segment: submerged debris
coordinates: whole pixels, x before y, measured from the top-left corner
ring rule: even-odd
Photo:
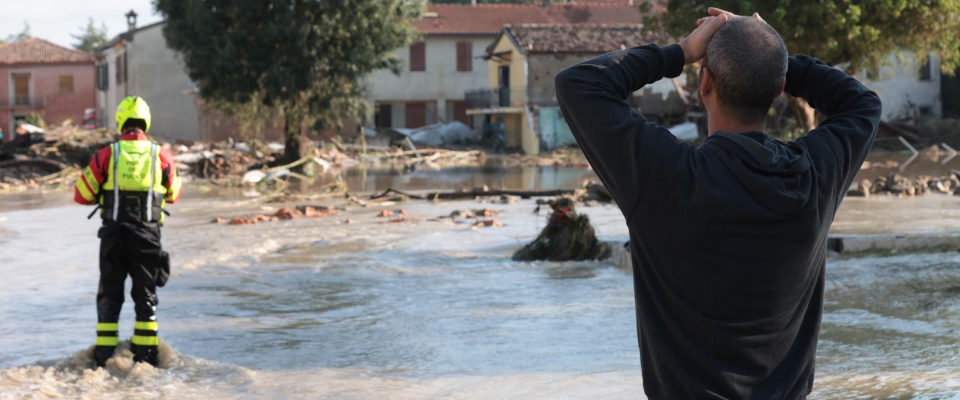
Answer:
[[[511,257],[516,261],[532,261],[536,260],[563,261],[596,260],[610,258],[612,250],[609,244],[598,241],[588,216],[577,214],[574,208],[574,201],[568,198],[560,198],[549,203],[553,211],[549,218],[549,222],[536,239],[519,250]]]
[[[339,213],[341,210],[332,208],[325,206],[298,206],[294,208],[286,207],[282,208],[272,215],[259,214],[247,217],[244,216],[234,217],[228,220],[223,218],[217,218],[211,221],[218,224],[241,225],[249,225],[256,224],[260,222],[267,222],[281,220],[287,220],[301,218],[322,218]]]
[[[928,195],[932,193],[940,193],[960,195],[960,171],[953,170],[949,176],[933,177],[922,175],[915,179],[907,178],[896,173],[892,173],[886,177],[881,176],[872,181],[865,179],[857,183],[856,187],[849,190],[846,196],[857,197],[868,197],[872,195],[892,195],[900,197],[919,196]]]

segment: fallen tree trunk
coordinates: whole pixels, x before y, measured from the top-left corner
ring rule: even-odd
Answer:
[[[392,193],[414,199],[428,200],[439,199],[461,199],[474,198],[478,196],[501,196],[505,195],[516,196],[523,198],[536,197],[552,197],[575,194],[575,190],[558,190],[536,191],[510,190],[474,190],[462,192],[436,192],[432,194],[420,195],[412,194],[393,189],[389,188],[381,194],[371,196],[370,199],[377,199],[388,196]]]

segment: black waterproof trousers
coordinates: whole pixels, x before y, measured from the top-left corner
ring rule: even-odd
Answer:
[[[136,320],[134,334],[131,341],[131,348],[136,362],[147,362],[153,365],[157,365],[157,348],[158,344],[156,310],[158,299],[156,294],[157,278],[167,260],[166,254],[162,251],[160,229],[156,223],[128,222],[105,221],[98,234],[101,240],[100,259],[100,278],[97,300],[98,323],[97,328],[97,341],[93,357],[100,367],[112,356],[119,341],[118,322],[124,298],[124,281],[129,274],[132,281],[131,296],[135,303]]]

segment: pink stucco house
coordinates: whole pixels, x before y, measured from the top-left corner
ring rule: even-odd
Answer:
[[[60,123],[68,119],[77,124],[83,123],[85,110],[95,108],[96,102],[95,91],[96,77],[95,56],[91,53],[62,47],[39,38],[31,38],[25,40],[0,44],[0,128],[4,133],[3,141],[10,141],[17,121],[32,113],[39,113],[48,124]]]

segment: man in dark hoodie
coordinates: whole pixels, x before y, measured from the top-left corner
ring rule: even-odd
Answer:
[[[804,55],[789,57],[780,35],[758,16],[740,17],[711,7],[709,16],[697,21],[701,26],[678,44],[663,47],[648,45],[610,53],[575,65],[559,73],[555,82],[559,104],[582,150],[618,204],[628,223],[634,263],[634,281],[644,389],[650,399],[726,398],[787,399],[806,398],[813,386],[816,347],[822,314],[827,236],[835,213],[871,147],[880,120],[881,105],[877,95],[843,72]],[[701,60],[699,92],[708,116],[709,136],[699,148],[679,142],[664,127],[648,122],[624,100],[644,85],[680,74],[684,66]],[[794,142],[772,141],[763,131],[768,108],[782,92],[803,98],[826,117],[818,127]]]

